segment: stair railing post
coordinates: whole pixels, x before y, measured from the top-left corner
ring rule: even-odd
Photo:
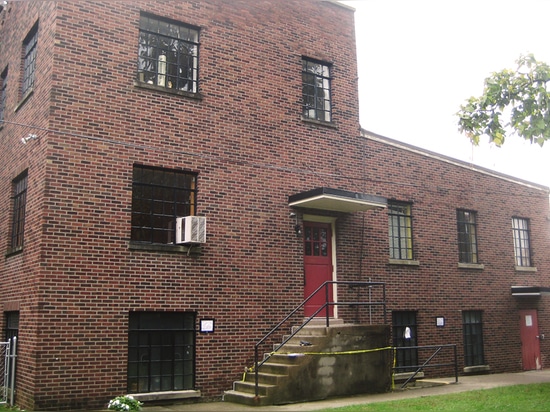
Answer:
[[[458,383],[458,370],[457,353],[457,347],[455,343],[453,347],[454,349],[454,357],[455,375],[455,383]]]
[[[326,322],[326,327],[329,327],[329,287],[330,283],[326,281],[325,286],[325,302]]]

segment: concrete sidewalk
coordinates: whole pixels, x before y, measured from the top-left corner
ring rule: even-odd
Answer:
[[[314,411],[329,408],[334,408],[351,405],[372,403],[403,399],[438,395],[513,385],[550,382],[550,369],[546,370],[512,373],[466,376],[459,377],[459,381],[455,384],[455,378],[436,379],[438,386],[426,387],[401,390],[397,389],[391,392],[382,394],[360,395],[351,397],[337,398],[319,401],[275,406],[254,407],[226,402],[215,402],[194,404],[144,407],[142,412],[230,412],[253,411],[257,412],[290,411]]]

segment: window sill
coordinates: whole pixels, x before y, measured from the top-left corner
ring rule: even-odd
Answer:
[[[202,255],[202,247],[199,245],[184,245],[162,244],[153,244],[136,242],[130,241],[128,247],[131,250],[137,250],[153,252],[163,252],[185,254],[189,256],[197,256]]]
[[[22,98],[21,100],[16,106],[14,110],[14,112],[17,112],[25,103],[32,95],[34,92],[34,88],[32,88],[28,90]]]
[[[482,374],[490,372],[491,369],[489,365],[477,365],[473,366],[470,366],[466,367],[465,366],[463,370],[464,374]]]
[[[397,259],[389,259],[389,264],[391,265],[395,265],[414,266],[419,266],[420,264],[421,263],[417,260]]]
[[[468,269],[483,270],[484,268],[484,264],[467,263],[463,263],[459,262],[458,264],[458,268],[464,269]]]
[[[334,122],[330,122],[313,119],[302,116],[302,121],[306,123],[309,123],[326,127],[337,129],[338,127]]]
[[[23,250],[23,246],[18,246],[18,247],[10,249],[9,248],[5,255],[6,258],[15,255],[20,254]]]
[[[156,392],[136,394],[131,394],[134,398],[138,400],[143,402],[147,401],[168,400],[176,400],[193,398],[197,398],[201,397],[201,392],[198,390],[186,390],[182,391],[176,391]]]
[[[537,272],[537,268],[535,267],[519,266],[515,266],[515,270],[519,272]]]
[[[169,89],[165,87],[157,86],[150,84],[146,83],[142,83],[138,81],[134,81],[134,86],[138,88],[156,91],[179,96],[190,98],[197,100],[202,100],[203,97],[202,94],[172,89]]]

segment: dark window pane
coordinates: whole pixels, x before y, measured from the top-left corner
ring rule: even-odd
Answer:
[[[128,373],[128,389],[129,393],[194,389],[195,330],[195,313],[167,312],[131,312],[129,322]],[[184,381],[187,386],[183,386],[183,375],[190,377]],[[183,361],[184,356],[188,361]]]
[[[144,166],[135,165],[133,171],[131,233],[131,240],[136,241],[154,243],[173,243],[176,217],[193,215],[196,207],[196,175],[190,173],[173,170],[152,168]]]

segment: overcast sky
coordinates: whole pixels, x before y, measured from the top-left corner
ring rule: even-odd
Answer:
[[[484,79],[492,73],[506,68],[515,69],[515,62],[521,54],[533,53],[537,59],[550,63],[550,47],[549,34],[550,0],[359,0],[341,1],[355,8],[359,72],[360,114],[362,127],[372,132],[536,183],[550,186],[550,141],[542,147],[525,142],[517,136],[510,137],[501,149],[489,144],[487,138],[473,148],[468,139],[458,132],[456,113],[468,97],[482,95]]]

